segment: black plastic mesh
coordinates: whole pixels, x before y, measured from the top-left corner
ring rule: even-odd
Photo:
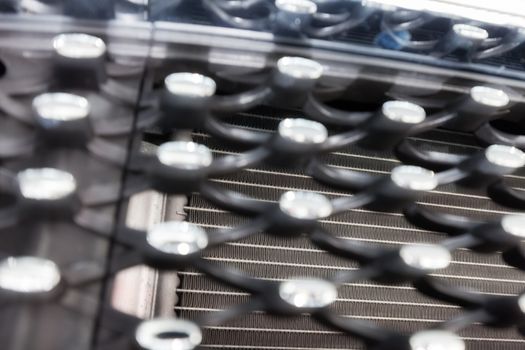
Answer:
[[[209,250],[206,255],[211,260],[241,269],[250,275],[266,279],[282,280],[294,276],[324,276],[343,269],[356,269],[358,265],[347,260],[330,255],[315,247],[306,237],[289,239],[261,234]],[[259,313],[254,313],[204,331],[204,349],[363,349],[362,343],[313,321],[309,317],[279,318]],[[334,307],[339,313],[353,318],[370,320],[388,328],[406,332],[432,327],[437,322],[457,316],[462,310],[453,305],[437,301],[422,295],[408,285],[383,285],[372,282],[360,282],[346,284],[340,289],[339,298]],[[360,208],[322,221],[324,226],[335,235],[391,247],[412,242],[436,243],[445,237],[440,234],[419,229],[407,222],[401,214],[372,212]],[[521,291],[525,283],[522,272],[506,265],[497,254],[481,255],[462,249],[453,253],[453,263],[446,269],[435,274],[453,285],[493,294],[515,294]],[[216,180],[226,187],[263,200],[276,201],[282,193],[288,190],[313,190],[331,197],[345,195],[343,191],[320,185],[300,172],[263,166],[259,166]],[[183,318],[191,319],[246,301],[249,295],[211,280],[195,271],[180,271],[181,283],[177,292],[180,299],[174,310]],[[450,185],[431,192],[423,201],[424,205],[440,211],[480,218],[491,218],[513,211],[493,203],[482,191],[465,189]],[[387,172],[400,163],[390,153],[365,151],[353,147],[326,156],[327,163],[367,172]],[[467,339],[468,349],[521,349],[525,341],[515,330],[500,330],[477,326],[472,326],[458,333]],[[188,221],[208,228],[237,226],[247,220],[243,217],[221,210],[194,193],[186,209]],[[435,130],[417,138],[443,151],[457,152],[479,148],[471,135],[447,130]],[[289,116],[290,112],[276,109],[263,109],[257,113],[244,114],[235,119],[238,125],[263,129],[274,129],[281,117]],[[193,133],[194,141],[208,145],[217,155],[239,152],[238,148],[224,143],[203,133]],[[510,185],[520,188],[525,188],[524,171],[506,178]]]

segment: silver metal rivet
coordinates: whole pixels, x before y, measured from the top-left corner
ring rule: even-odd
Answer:
[[[335,285],[325,280],[316,278],[303,278],[301,279],[292,279],[281,283],[279,287],[279,295],[285,302],[298,308],[322,308],[327,306],[336,301],[337,295],[337,289]]]
[[[442,246],[429,244],[419,245],[411,244],[402,246],[399,252],[401,259],[408,265],[415,268],[425,270],[432,271],[448,267],[452,259],[450,252]]]
[[[37,257],[27,256],[22,256],[18,257],[8,257],[0,262],[0,288],[14,292],[25,293],[40,293],[52,291],[59,283],[61,279],[59,268],[53,261]]]
[[[485,153],[487,160],[494,164],[505,167],[514,168],[519,168],[525,166],[525,155],[522,151],[517,148],[512,146],[500,145],[492,145],[486,148]]]
[[[503,91],[504,90],[483,86],[476,86],[470,89],[470,95],[474,101],[480,104],[492,107],[500,108],[506,106],[510,101],[508,94]]]
[[[394,168],[391,173],[391,178],[394,183],[400,187],[412,190],[419,191],[429,191],[434,189],[438,186],[438,182],[434,172],[430,170],[421,167],[415,166],[406,165],[402,165]]]
[[[58,54],[64,57],[78,59],[86,59],[102,57],[106,52],[106,46],[103,40],[97,37],[91,35],[80,33],[68,33],[64,34],[61,34],[55,37],[53,41],[53,48]]]
[[[29,199],[42,200],[55,200],[63,198],[69,195],[75,191],[77,187],[76,181],[72,174],[55,168],[31,168],[19,172],[17,175],[17,179],[22,196]]]
[[[451,332],[440,330],[426,330],[422,331],[413,334],[409,339],[410,350],[465,350],[465,344],[461,338],[457,335]]]
[[[323,72],[323,66],[319,63],[313,60],[300,57],[288,57],[281,57],[277,62],[277,67],[280,73],[290,76],[297,79],[307,79],[314,80],[318,79],[322,76]]]
[[[308,144],[321,144],[328,138],[328,132],[326,128],[323,124],[310,120],[299,118],[288,118],[283,120],[279,123],[278,130],[279,135],[285,138],[293,141],[297,143]]]
[[[164,81],[166,89],[171,93],[175,95],[179,95],[191,97],[209,97],[214,95],[216,91],[216,84],[214,80],[206,76],[195,73],[174,73],[167,76]],[[191,115],[186,117],[191,118]]]
[[[156,249],[165,253],[183,256],[197,252],[207,247],[208,243],[208,237],[206,232],[197,225],[185,222],[170,221],[172,222],[165,222],[154,225],[148,232],[147,237],[147,242]]]
[[[391,120],[408,124],[417,124],[421,122],[426,118],[426,114],[425,110],[421,107],[415,104],[409,102],[403,101],[386,101],[382,106],[382,112],[384,116]]]
[[[510,214],[502,217],[501,222],[502,227],[504,231],[511,235],[513,235],[521,238],[525,238],[525,215],[519,214]]]
[[[280,196],[279,203],[280,210],[292,217],[300,219],[306,219],[313,220],[329,216],[332,212],[333,208],[331,202],[323,195],[311,192],[295,191],[289,191]]]
[[[280,10],[298,14],[312,14],[317,12],[317,7],[316,3],[310,0],[276,0],[275,3],[276,7]]]
[[[191,350],[199,346],[202,340],[202,333],[199,327],[195,323],[182,319],[158,318],[142,322],[137,328],[135,334],[135,339],[141,348],[147,350]]]
[[[159,161],[163,164],[172,167],[190,170],[198,169],[207,167],[212,163],[213,157],[211,152],[208,147],[193,142],[179,141],[171,141],[163,144],[159,146],[156,153]]]
[[[67,93],[45,93],[34,98],[32,103],[34,109],[39,117],[42,118],[55,121],[66,121],[82,119],[87,117],[90,112],[90,105],[87,99],[80,96]]]
[[[465,38],[473,40],[483,40],[488,39],[489,35],[488,31],[482,28],[476,26],[465,24],[456,24],[451,28],[456,34]]]

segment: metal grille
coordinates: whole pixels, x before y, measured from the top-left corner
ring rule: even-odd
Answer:
[[[244,270],[250,275],[265,279],[280,280],[294,276],[327,277],[340,270],[358,268],[356,264],[326,253],[313,246],[306,237],[290,239],[265,235],[255,235],[249,238],[209,250],[206,255],[208,259]],[[218,326],[205,329],[203,347],[213,349],[363,349],[362,345],[355,339],[323,326],[307,317],[279,318],[256,312]],[[383,285],[368,281],[346,284],[340,290],[338,302],[333,306],[338,313],[352,318],[371,320],[385,327],[402,331],[413,331],[427,328],[434,323],[454,317],[461,312],[461,308],[425,297],[408,285]],[[401,214],[375,212],[357,208],[321,222],[332,233],[350,240],[358,240],[392,247],[404,243],[435,243],[444,238],[441,234],[419,229],[408,223]],[[497,254],[482,255],[462,248],[454,253],[453,264],[435,275],[454,285],[474,289],[486,293],[506,295],[520,293],[525,283],[522,272],[507,266]],[[265,201],[276,201],[283,192],[289,190],[307,190],[322,193],[329,197],[342,196],[346,193],[321,185],[302,173],[265,166],[245,170],[216,180],[226,187]],[[247,301],[248,295],[218,283],[192,270],[180,271],[181,281],[178,291],[179,302],[174,308],[182,318],[193,319],[205,313],[214,312]],[[491,218],[511,211],[496,204],[479,191],[448,185],[433,191],[419,202],[440,211],[482,218]],[[386,173],[399,163],[391,153],[363,151],[354,146],[326,156],[327,164],[372,173]],[[474,325],[459,333],[467,340],[468,349],[522,349],[525,341],[515,330],[498,330]],[[194,194],[185,208],[189,221],[207,228],[238,226],[246,220],[240,216],[221,210]],[[458,152],[478,147],[471,135],[447,130],[436,130],[414,139],[441,151]],[[298,111],[261,109],[257,111],[236,116],[232,123],[261,130],[273,130],[282,117],[298,116]],[[226,144],[197,131],[192,135],[196,142],[206,144],[217,155],[237,153],[242,150]],[[525,188],[525,172],[506,177],[507,182],[515,188]]]
[[[525,153],[509,144],[525,148],[523,139],[500,133],[488,123],[502,116],[511,103],[523,102],[523,84],[516,80],[498,90],[487,83],[501,78],[454,72],[419,66],[301,47],[298,42],[285,47],[265,33],[243,32],[240,39],[219,35],[217,40],[205,27],[180,32],[173,43],[171,26],[153,24],[143,35],[149,39],[146,61],[106,55],[106,40],[120,48],[132,45],[130,36],[114,42],[110,29],[102,38],[67,31],[57,24],[62,34],[52,36],[38,61],[25,49],[41,38],[19,42],[14,29],[7,43],[17,48],[18,56],[6,50],[7,88],[18,78],[9,75],[41,62],[44,86],[21,94],[10,91],[0,93],[0,107],[9,121],[23,124],[3,131],[7,140],[28,133],[36,135],[25,143],[8,144],[0,158],[3,170],[11,171],[5,183],[6,207],[0,223],[16,240],[3,239],[3,273],[0,296],[18,309],[1,315],[7,325],[0,336],[9,349],[51,349],[90,348],[101,350],[183,350],[209,348],[360,349],[364,338],[369,350],[465,350],[455,331],[459,329],[471,349],[522,348],[525,331],[525,296],[520,272],[504,264],[499,254],[481,256],[459,246],[493,252],[501,246],[505,263],[525,271],[525,253],[518,250],[519,239],[525,237],[523,216],[501,216],[512,211],[497,206],[493,201],[515,208],[525,208],[525,198],[515,194],[523,189],[524,172],[507,177],[505,186],[501,176],[525,165]],[[191,224],[178,222],[178,215],[157,215],[176,219],[136,229],[128,226],[141,220],[132,211],[123,223],[129,196],[149,189],[180,197],[174,202],[156,201],[168,212],[189,197],[185,210]],[[416,209],[426,208],[495,222],[475,223],[457,240],[422,228],[439,226],[439,213],[433,226],[412,217]],[[180,320],[164,310],[165,301],[173,312],[173,281],[149,272],[151,288],[131,284],[112,283],[112,276],[142,263],[161,272],[179,270],[178,302],[174,308]],[[433,112],[407,101],[384,101],[417,89],[417,96],[437,96],[445,105],[436,116],[432,103],[418,102]],[[111,304],[126,287],[147,297],[148,307]],[[468,180],[484,184],[486,193],[448,185],[427,193],[441,183],[463,183]],[[438,125],[476,130],[476,135],[440,130],[419,134]],[[436,173],[416,166],[400,166],[396,158],[435,170],[445,162],[449,170]],[[96,57],[75,57],[79,41],[82,49],[98,48]],[[499,142],[498,137],[506,140],[463,158],[455,153],[478,150],[476,145]],[[42,229],[42,250],[25,237],[35,235],[34,228]],[[307,170],[288,170],[257,164],[306,165]],[[43,107],[61,108],[66,96],[66,120]],[[143,140],[161,144],[155,152],[138,147]],[[420,150],[430,150],[430,159],[409,159]],[[349,144],[375,149],[396,149],[392,152],[366,152]],[[239,53],[251,44],[262,51],[249,52],[238,61]],[[446,295],[459,293],[460,287],[474,290],[463,298]],[[16,285],[19,277],[33,282],[27,290]],[[58,88],[90,97],[50,93]],[[15,312],[30,322],[21,327],[14,316]],[[417,79],[405,80],[400,73],[416,73]],[[109,164],[95,166],[90,161],[92,156]],[[419,135],[411,143],[400,141],[408,135]],[[424,294],[440,300],[452,300],[450,305],[426,298]],[[253,151],[236,144],[259,144]],[[221,120],[258,132],[248,133]],[[70,105],[82,111],[80,123]],[[254,105],[297,107],[284,110]],[[302,230],[307,236],[288,239]],[[26,113],[20,113],[16,106],[28,106]],[[279,129],[274,138],[263,133]],[[31,255],[46,256],[45,264]],[[72,237],[78,228],[83,240]],[[412,244],[439,243],[421,248]],[[184,141],[190,134],[198,144]],[[215,284],[199,272],[222,282]],[[437,280],[449,286],[440,291]],[[165,298],[163,292],[170,287],[171,297]],[[83,191],[92,178],[95,186]],[[337,167],[359,172],[337,172]],[[237,191],[255,199],[239,198]],[[388,286],[366,281],[388,281]],[[514,109],[510,120],[521,117]],[[223,115],[249,111],[230,118]],[[52,187],[40,185],[51,178]],[[442,230],[453,236],[456,228]],[[206,330],[203,346],[200,327]],[[223,284],[243,288],[234,291]],[[410,205],[419,197],[419,207]]]

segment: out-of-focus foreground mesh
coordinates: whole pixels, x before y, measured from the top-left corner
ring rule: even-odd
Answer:
[[[522,122],[524,85],[519,81],[519,49],[523,39],[521,30],[440,18],[411,11],[390,12],[355,2],[350,6],[339,1],[213,1],[203,0],[193,7],[181,0],[162,7],[154,0],[147,15],[139,2],[0,2],[2,11],[27,15],[1,15],[9,25],[0,23],[0,120],[0,279],[0,341],[8,349],[184,350],[199,349],[313,349],[432,350],[521,349],[525,343],[524,244],[525,230],[525,140]],[[169,315],[146,318],[126,313],[115,307],[118,273],[143,264],[160,272],[177,272],[177,301]],[[173,210],[186,219],[171,218],[145,228],[130,227],[128,209],[132,196],[153,190],[172,199],[162,210],[169,212],[182,198],[187,204]],[[172,20],[175,8],[194,21],[252,30],[220,29],[178,24],[140,22],[143,18]],[[53,15],[60,14],[87,19],[128,19],[128,23],[110,22],[103,28]],[[361,38],[365,44],[358,55],[347,36]],[[409,54],[394,56],[372,49],[371,45]],[[406,62],[427,53],[434,61]],[[347,52],[327,43],[352,46]],[[502,54],[501,62],[484,62]]]

